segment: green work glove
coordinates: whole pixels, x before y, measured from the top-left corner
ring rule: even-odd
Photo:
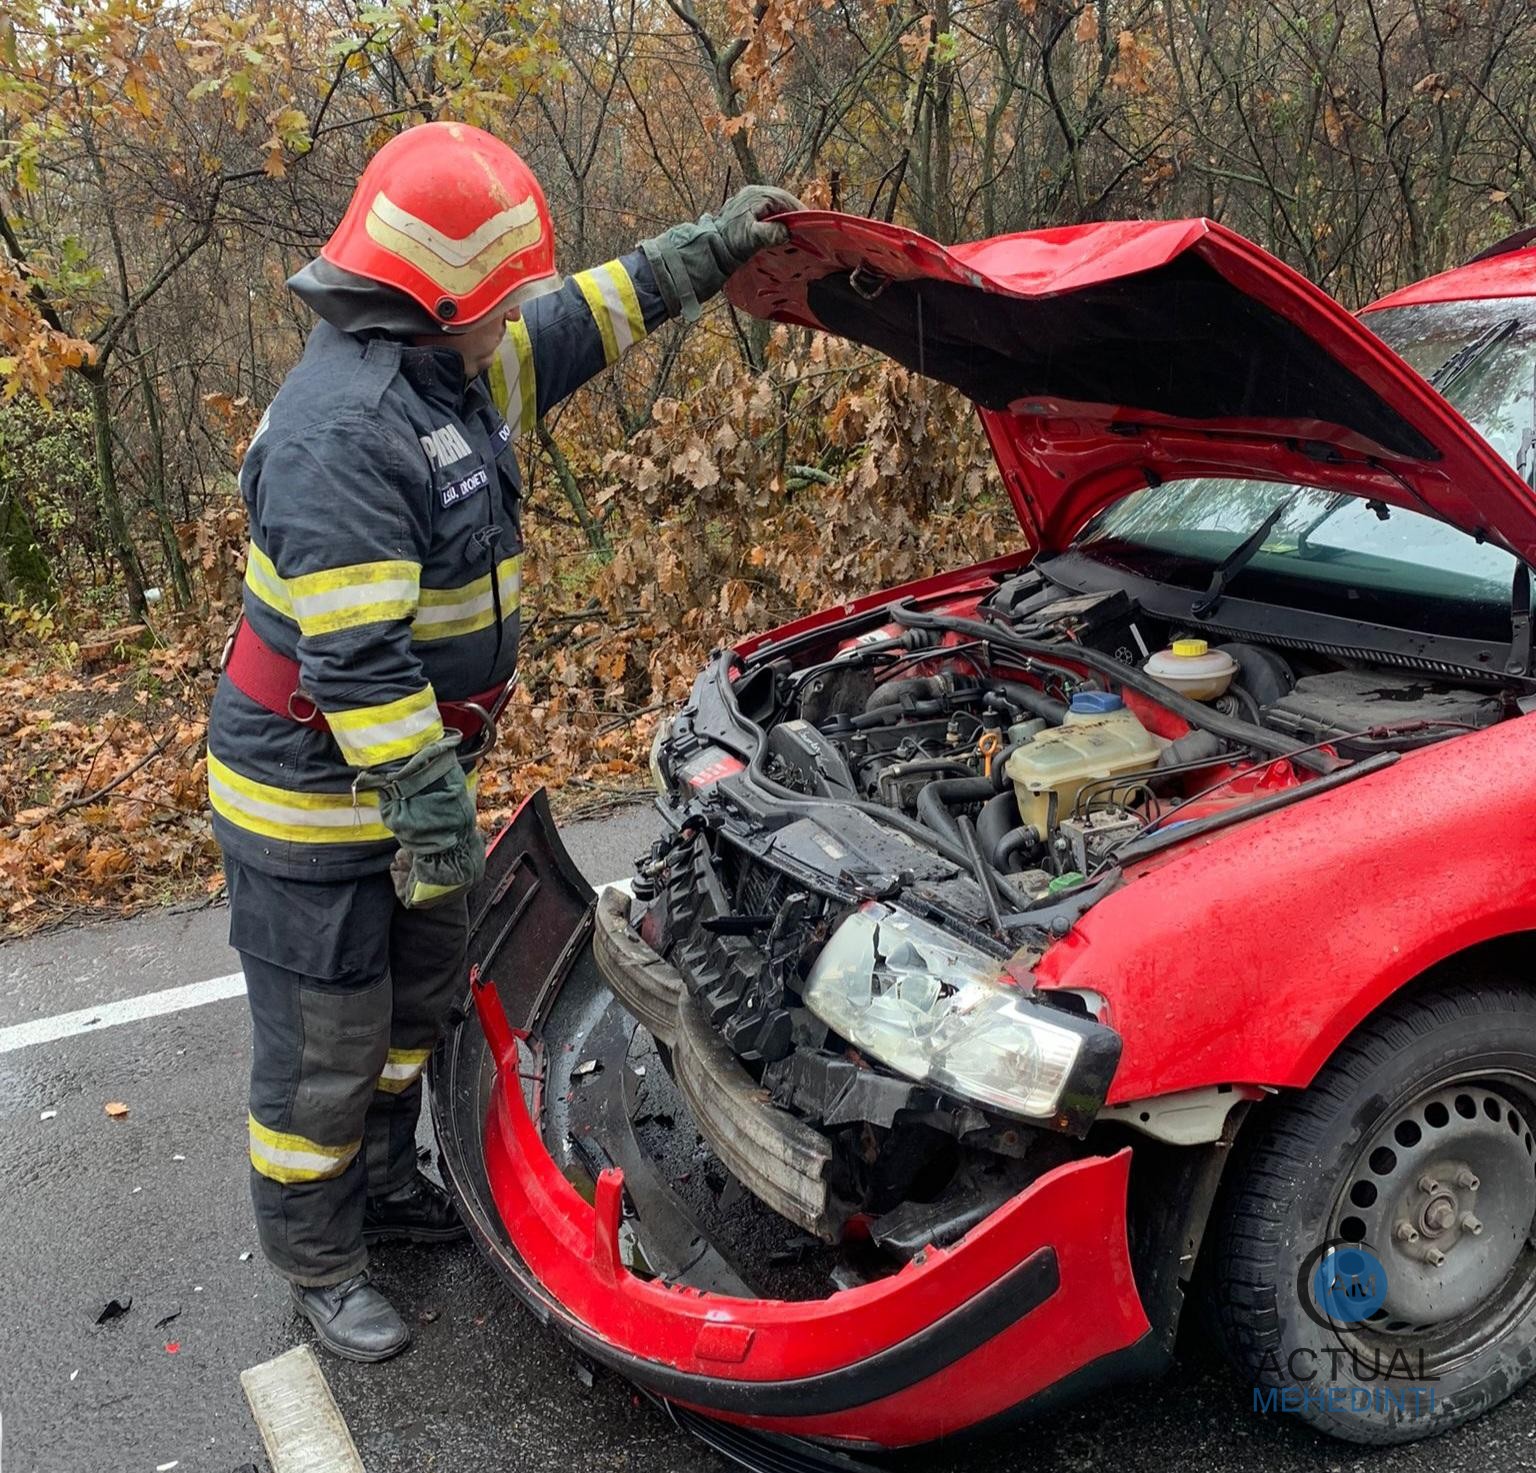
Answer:
[[[390,870],[401,903],[411,908],[426,908],[459,896],[479,881],[485,871],[485,845],[476,823],[474,802],[456,755],[460,734],[451,732],[405,761],[361,773],[357,781],[358,789],[379,791],[382,820],[398,840],[401,847]]]
[[[671,312],[693,322],[700,314],[700,304],[719,292],[727,278],[761,248],[782,244],[789,238],[787,228],[769,217],[805,208],[795,196],[777,188],[754,185],[741,189],[724,204],[718,216],[704,215],[696,223],[684,223],[639,244],[651,265],[660,290]]]

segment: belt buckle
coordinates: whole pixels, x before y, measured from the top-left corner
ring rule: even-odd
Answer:
[[[461,748],[457,755],[461,761],[477,762],[488,756],[495,746],[497,738],[498,716],[477,703],[469,701],[455,702],[461,709],[471,712],[481,720],[482,726],[475,745],[467,751]]]

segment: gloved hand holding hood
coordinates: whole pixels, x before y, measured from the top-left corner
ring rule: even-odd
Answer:
[[[718,293],[730,275],[760,249],[784,243],[788,236],[787,228],[770,217],[805,209],[804,205],[788,191],[752,184],[735,193],[722,207],[717,217],[705,213],[697,222],[677,225],[659,236],[640,243],[671,310],[690,321],[697,319],[701,304]]]

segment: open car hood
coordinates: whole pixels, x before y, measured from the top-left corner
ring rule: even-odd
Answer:
[[[760,252],[727,283],[729,300],[753,315],[820,329],[876,347],[910,368],[953,385],[976,402],[1021,522],[1037,549],[1058,550],[1096,511],[1134,490],[1179,477],[1233,475],[1338,489],[1429,514],[1536,560],[1536,494],[1439,393],[1337,302],[1269,253],[1213,221],[1114,222],[1028,232],[947,248],[904,228],[831,211],[780,216],[791,232],[788,244]]]

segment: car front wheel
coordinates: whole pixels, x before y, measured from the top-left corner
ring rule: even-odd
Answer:
[[[1304,1093],[1274,1102],[1250,1124],[1218,1218],[1210,1273],[1215,1313],[1225,1344],[1259,1411],[1293,1414],[1320,1430],[1362,1444],[1398,1443],[1448,1430],[1505,1399],[1536,1372],[1536,997],[1506,981],[1427,990],[1390,1005],[1355,1032]]]

